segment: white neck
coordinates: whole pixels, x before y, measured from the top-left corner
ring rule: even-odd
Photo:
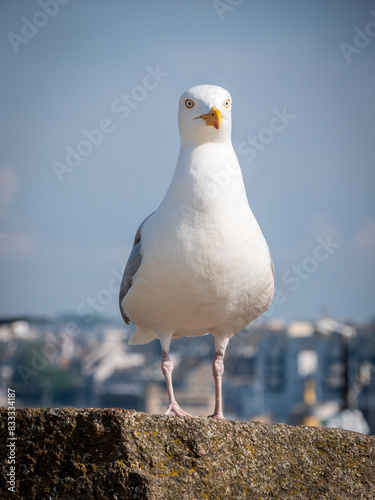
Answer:
[[[220,212],[245,201],[248,206],[242,175],[236,155],[231,144],[227,142],[216,143],[207,142],[198,146],[182,145],[180,151],[175,171],[170,186],[160,207],[169,210],[185,208],[189,210],[200,212],[205,211],[211,212],[216,211]]]

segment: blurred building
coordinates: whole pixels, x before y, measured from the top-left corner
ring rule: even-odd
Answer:
[[[271,323],[253,354],[241,353],[239,367],[246,358],[247,376],[242,379],[226,379],[225,392],[226,408],[238,418],[249,419],[260,418],[275,422],[285,422],[291,424],[303,424],[308,416],[317,423],[326,424],[344,410],[352,409],[357,411],[357,415],[361,413],[369,425],[371,432],[375,434],[375,418],[374,414],[375,394],[375,335],[374,328],[367,328],[366,336],[361,329],[357,331],[353,326],[344,325],[326,318],[315,323],[295,322],[286,325]],[[233,363],[239,357],[237,353]],[[362,431],[364,426],[360,423]]]

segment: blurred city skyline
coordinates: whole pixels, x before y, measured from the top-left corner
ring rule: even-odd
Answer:
[[[267,423],[283,422],[294,425],[307,425],[337,427],[367,434],[375,434],[375,392],[375,323],[355,327],[326,318],[313,322],[291,322],[287,324],[277,320],[265,321],[245,327],[230,341],[226,355],[223,397],[226,417],[235,420],[260,420]],[[129,346],[127,342],[132,334],[132,328],[113,321],[97,318],[89,324],[77,318],[34,318],[0,321],[0,405],[7,406],[7,386],[17,393],[17,407],[56,408],[60,407],[97,408],[116,407],[162,415],[168,403],[165,381],[160,366],[160,345],[157,341],[141,346]],[[212,337],[208,335],[191,339],[182,337],[174,341],[171,356],[175,367],[176,397],[190,414],[205,416],[211,414],[214,403],[214,385],[212,375],[212,359],[214,355],[214,343]]]
[[[22,0],[16,3],[3,3],[0,9],[1,112],[0,125],[0,245],[1,289],[0,316],[51,315],[72,311],[88,321],[98,314],[119,318],[117,292],[137,226],[161,202],[173,173],[179,149],[177,121],[178,98],[187,88],[207,82],[225,87],[233,96],[233,144],[241,165],[249,201],[271,248],[276,270],[276,296],[266,318],[313,319],[323,311],[340,320],[367,321],[374,317],[375,225],[374,195],[375,121],[375,7],[371,1],[269,2],[192,1],[188,3],[95,1]]]

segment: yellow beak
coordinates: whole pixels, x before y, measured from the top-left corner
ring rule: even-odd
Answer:
[[[220,111],[214,106],[213,106],[208,114],[204,114],[196,118],[201,118],[205,120],[207,126],[212,126],[218,129],[220,128],[222,121],[222,115]]]

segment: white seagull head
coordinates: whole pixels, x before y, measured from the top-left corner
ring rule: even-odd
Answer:
[[[208,142],[231,142],[231,116],[232,98],[228,91],[221,87],[212,85],[200,85],[191,88],[183,93],[179,102],[178,123],[180,132],[181,144],[189,144],[195,146]]]

